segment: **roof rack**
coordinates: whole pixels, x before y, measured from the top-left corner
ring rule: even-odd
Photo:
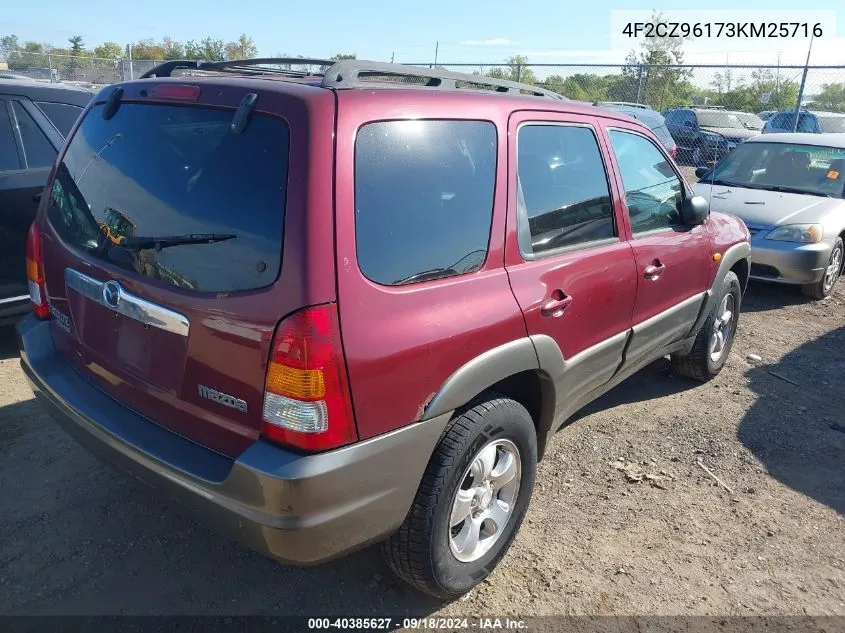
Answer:
[[[462,89],[491,91],[501,93],[544,97],[562,101],[570,101],[565,97],[555,92],[527,84],[484,76],[448,71],[441,68],[424,68],[400,64],[354,60],[330,60],[303,58],[261,58],[256,59],[215,62],[176,60],[163,63],[142,75],[142,79],[154,77],[170,77],[176,69],[188,69],[202,71],[235,72],[241,74],[277,74],[291,77],[322,76],[321,87],[337,89],[385,87],[422,88],[452,91]],[[292,65],[321,66],[321,72],[312,72],[283,68],[268,68],[267,65],[288,66]]]
[[[616,101],[599,101],[592,104],[598,106],[608,106],[612,105],[621,106],[625,106],[635,108],[646,109],[650,109],[649,105],[634,102]]]
[[[182,69],[206,71],[219,71],[255,74],[280,74],[288,76],[306,76],[323,73],[315,73],[287,68],[269,68],[265,65],[287,66],[292,65],[329,67],[337,62],[331,60],[304,58],[257,58],[245,60],[213,61],[179,60],[167,61],[153,68],[141,75],[141,79],[156,77],[170,77],[175,70]]]
[[[399,64],[354,60],[342,60],[337,62],[326,71],[321,86],[329,88],[367,88],[375,86],[396,87],[398,83],[403,87],[432,88],[449,91],[464,89],[475,90],[485,90],[501,93],[544,97],[564,101],[569,101],[563,95],[532,85],[479,75],[473,75],[445,70],[441,68],[425,68]]]

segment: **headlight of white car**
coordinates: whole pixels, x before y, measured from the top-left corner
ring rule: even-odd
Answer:
[[[823,237],[823,227],[819,224],[795,224],[793,225],[784,225],[773,230],[766,235],[765,239],[772,240],[793,242],[806,243],[816,243],[821,241]]]

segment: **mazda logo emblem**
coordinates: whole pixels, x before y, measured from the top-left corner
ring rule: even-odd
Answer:
[[[103,301],[106,306],[112,309],[116,309],[120,298],[121,288],[119,284],[116,281],[112,280],[107,282],[103,285],[102,294]]]

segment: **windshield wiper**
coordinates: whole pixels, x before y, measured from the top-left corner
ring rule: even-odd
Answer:
[[[698,181],[701,184],[709,184],[721,186],[736,187],[744,187],[744,185],[738,183],[730,182],[725,180],[717,179],[710,180],[710,179],[703,178]]]
[[[827,193],[803,189],[791,187],[783,186],[771,186],[766,188],[772,191],[781,192],[801,194],[832,198],[833,196]]]
[[[413,282],[432,280],[459,274],[459,271],[452,268],[436,268],[417,273],[396,281],[393,285],[402,285]]]
[[[236,238],[238,236],[231,234],[190,234],[169,236],[135,237],[128,237],[116,246],[135,251],[147,249],[154,249],[159,250],[163,248],[191,244],[203,244],[224,241]]]

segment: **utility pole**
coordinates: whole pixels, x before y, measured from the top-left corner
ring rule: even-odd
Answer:
[[[391,60],[390,62],[391,64],[394,63],[394,58],[395,52],[392,52],[391,55]]]
[[[807,56],[797,99],[793,128],[793,132],[797,131],[799,120],[801,105],[803,98],[806,80],[809,68],[809,64],[813,41],[814,41],[814,34],[811,34],[811,39],[809,44]]]
[[[439,41],[437,41],[436,44],[435,48],[434,63],[434,67],[438,66],[437,65],[439,46]]]

